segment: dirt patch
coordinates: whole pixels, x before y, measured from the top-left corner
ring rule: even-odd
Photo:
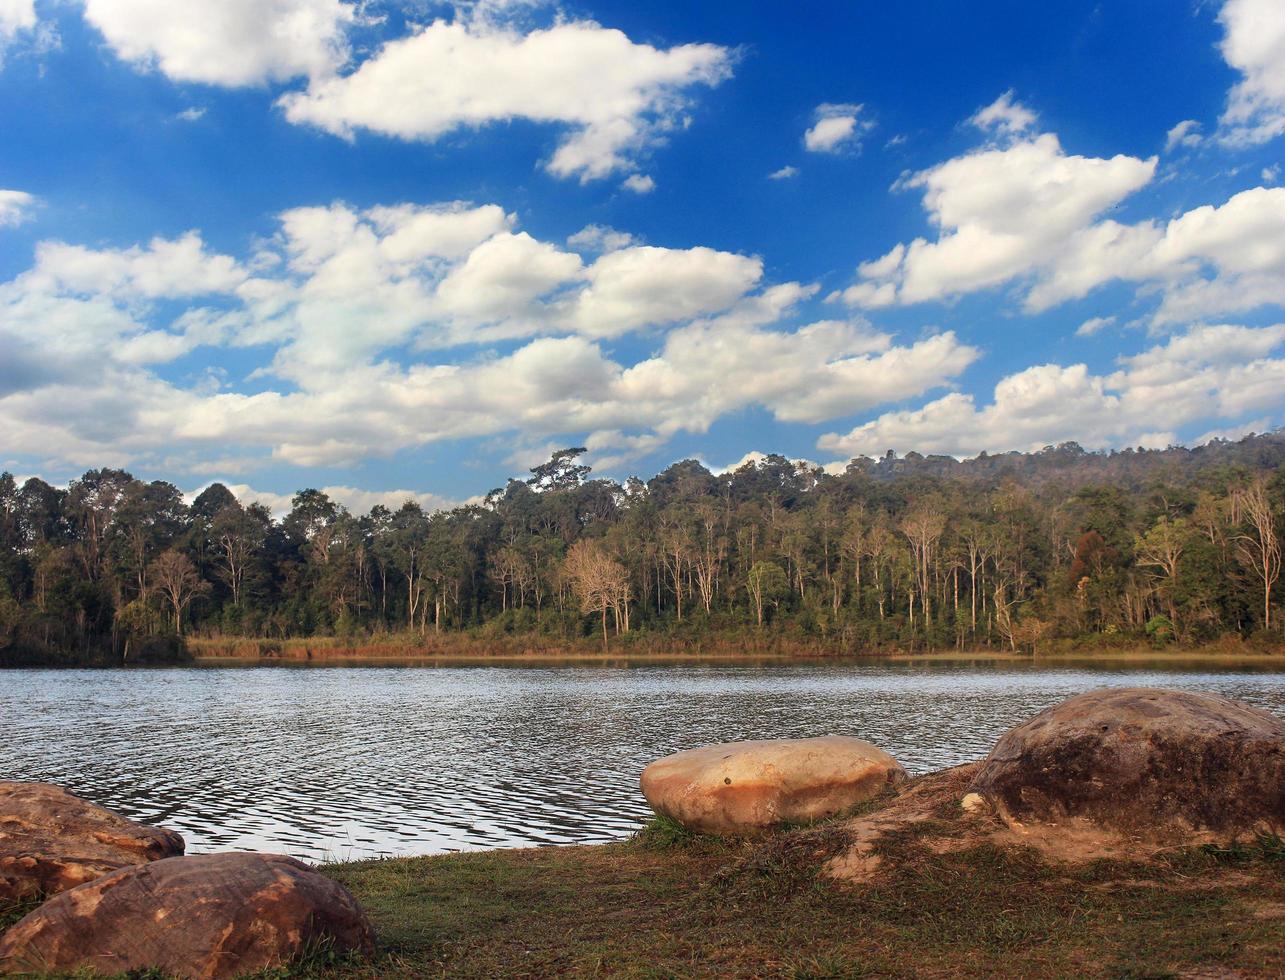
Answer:
[[[989,812],[966,813],[959,804],[979,765],[974,763],[913,779],[881,809],[845,822],[842,826],[851,839],[851,846],[843,853],[831,859],[826,865],[825,872],[839,880],[862,881],[874,874],[883,864],[883,857],[879,852],[881,843],[891,838],[918,834],[929,829],[931,824],[944,820],[952,822],[951,834],[931,837],[930,847],[939,854],[959,850],[982,843],[998,824]]]

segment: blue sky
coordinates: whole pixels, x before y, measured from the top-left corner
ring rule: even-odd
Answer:
[[[1008,451],[1075,439],[1092,448],[1189,443],[1285,423],[1285,8],[1276,0],[1174,2],[687,4],[294,0],[0,0],[0,467],[61,482],[94,465],[117,465],[193,489],[218,479],[269,500],[303,486],[328,487],[357,509],[413,491],[429,504],[482,494],[565,444],[585,445],[602,475],[650,474],[688,455],[721,467],[772,450],[837,467],[857,453]]]

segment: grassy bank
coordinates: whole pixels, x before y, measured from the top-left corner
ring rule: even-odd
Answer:
[[[843,853],[850,843],[843,824],[796,830],[750,844],[692,838],[662,824],[624,844],[492,852],[335,865],[324,870],[348,886],[370,911],[381,938],[376,961],[326,968],[322,974],[345,977],[614,975],[635,977],[760,976],[804,977],[913,976],[1275,977],[1285,975],[1285,851],[1277,838],[1234,849],[1194,849],[1147,862],[1100,861],[1076,866],[1047,863],[1030,850],[985,844],[945,853],[940,843],[952,835],[950,814],[880,840],[881,868],[865,882],[841,883],[820,871],[828,858]]]
[[[637,634],[613,638],[606,651],[596,638],[567,639],[536,634],[481,636],[470,633],[429,633],[347,638],[325,637],[270,639],[240,637],[189,637],[186,648],[196,662],[371,662],[434,660],[685,660],[828,659],[860,656],[900,659],[973,660],[1143,659],[1152,660],[1285,660],[1285,648],[1274,644],[1251,643],[1232,638],[1197,646],[1168,645],[1160,647],[1135,641],[1103,640],[1050,641],[1033,652],[990,647],[968,649],[887,647],[874,649],[852,649],[826,638],[800,638],[778,634],[682,637],[659,634]]]
[[[295,968],[262,976],[350,980],[391,977],[962,977],[1263,978],[1285,976],[1285,842],[1266,836],[1234,846],[1189,848],[1150,858],[1064,863],[989,830],[985,819],[964,813],[957,802],[972,766],[917,779],[901,793],[865,806],[859,818],[788,830],[753,841],[694,837],[666,821],[655,821],[630,841],[607,845],[495,851],[326,865],[321,870],[347,886],[370,913],[379,937],[376,956],[368,961],[336,958],[319,949]],[[845,873],[855,847],[866,849],[860,874]],[[21,912],[0,909],[0,931]]]

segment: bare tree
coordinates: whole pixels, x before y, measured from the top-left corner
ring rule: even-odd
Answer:
[[[884,619],[886,614],[885,574],[896,552],[893,533],[889,527],[886,516],[880,513],[865,535],[864,554],[869,558],[875,586],[880,620]]]
[[[726,554],[727,540],[720,527],[721,515],[715,504],[700,504],[696,509],[699,522],[700,542],[694,553],[692,561],[698,591],[706,615],[710,615],[713,599],[716,593],[720,574]]]
[[[861,585],[862,561],[868,553],[867,544],[870,530],[866,520],[864,504],[858,503],[849,509],[844,533],[841,542],[841,549],[852,563],[854,575],[854,593],[859,611],[861,604]],[[836,588],[836,597],[840,594]]]
[[[931,577],[935,547],[945,528],[945,516],[935,504],[925,502],[914,507],[902,520],[901,529],[909,541],[913,554],[921,606],[926,626],[931,626],[931,607],[930,603]]]
[[[1156,589],[1165,595],[1168,619],[1177,627],[1177,615],[1174,591],[1177,580],[1180,560],[1184,550],[1187,525],[1182,519],[1173,520],[1163,515],[1156,524],[1143,536],[1135,544],[1136,563],[1141,567],[1158,569],[1155,577],[1160,580]]]
[[[1271,603],[1273,588],[1281,573],[1282,552],[1274,515],[1264,479],[1260,476],[1248,487],[1234,493],[1234,507],[1243,517],[1248,529],[1236,538],[1238,556],[1263,585],[1264,630],[1271,630]]]
[[[160,592],[168,599],[173,612],[175,631],[182,634],[182,613],[195,597],[209,591],[210,585],[202,579],[191,561],[181,553],[172,549],[164,552],[154,560],[151,566],[152,578]]]
[[[681,621],[683,617],[683,608],[682,604],[685,581],[691,561],[693,549],[690,530],[684,521],[685,515],[678,511],[672,510],[662,516],[660,543],[662,561],[671,581],[675,598],[677,619]]]
[[[753,566],[747,575],[746,586],[755,606],[758,628],[762,628],[764,619],[763,615],[765,606],[769,603],[775,603],[791,588],[786,574],[776,563],[769,561],[760,561]]]
[[[600,614],[604,649],[608,643],[607,615],[613,613],[617,633],[629,630],[628,608],[631,592],[628,570],[606,552],[596,539],[582,538],[571,547],[564,562],[564,571],[579,599],[583,612]]]

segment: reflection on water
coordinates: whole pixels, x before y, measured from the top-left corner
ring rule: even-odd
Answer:
[[[863,737],[890,751],[915,773],[982,757],[1003,730],[1069,695],[1103,685],[1147,685],[1214,691],[1285,714],[1285,672],[1214,673],[882,662],[817,665],[584,667],[212,668],[121,671],[0,670],[0,778],[48,780],[136,819],[172,826],[187,837],[190,852],[224,849],[275,850],[314,860],[505,846],[599,841],[627,836],[647,813],[636,780],[646,762],[685,747],[737,739],[842,733]]]

